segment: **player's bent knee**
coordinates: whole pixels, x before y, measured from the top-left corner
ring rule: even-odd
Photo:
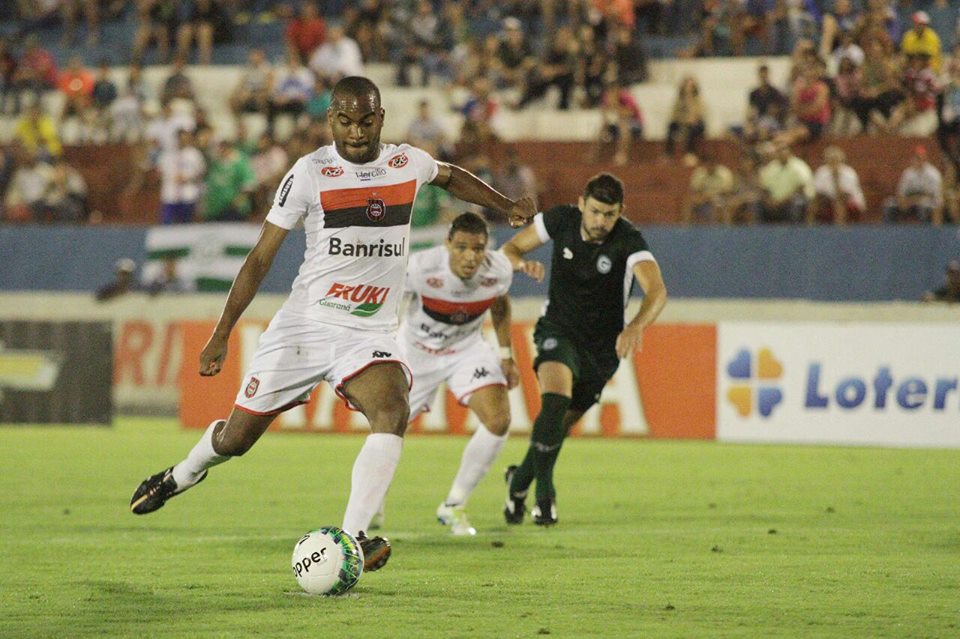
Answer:
[[[499,414],[487,419],[484,423],[484,425],[489,432],[497,436],[502,436],[507,434],[510,425],[511,419],[509,412],[503,414]]]

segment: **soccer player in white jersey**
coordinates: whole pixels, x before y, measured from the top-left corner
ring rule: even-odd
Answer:
[[[519,383],[519,374],[511,349],[509,291],[513,273],[512,265],[502,253],[487,249],[489,231],[483,219],[472,213],[463,213],[452,222],[445,244],[413,255],[407,272],[405,289],[411,300],[401,324],[400,335],[401,353],[410,366],[414,380],[410,395],[411,419],[430,408],[441,383],[445,383],[459,402],[474,411],[481,423],[464,450],[460,467],[446,498],[437,509],[437,520],[451,527],[454,535],[473,535],[477,531],[469,524],[464,508],[470,495],[487,472],[506,441],[511,416],[507,391]],[[489,308],[499,348],[495,349],[482,335],[483,318]]]
[[[210,468],[249,451],[279,413],[305,401],[317,384],[326,380],[346,403],[366,416],[372,430],[353,464],[351,491],[341,527],[358,537],[365,554],[364,570],[377,570],[386,563],[392,549],[382,537],[367,538],[365,531],[388,490],[398,463],[409,413],[408,394],[411,378],[396,341],[397,314],[409,249],[410,211],[418,189],[427,183],[442,187],[460,199],[503,212],[513,225],[523,225],[537,209],[530,197],[512,201],[459,166],[438,162],[415,146],[380,144],[384,115],[378,87],[367,78],[351,76],[336,83],[327,116],[335,142],[300,158],[282,180],[258,240],[235,278],[219,320],[200,356],[200,375],[219,374],[226,355],[229,334],[252,299],[288,232],[302,222],[307,238],[304,260],[287,300],[266,329],[241,384],[233,410],[227,419],[214,421],[183,461],[142,481],[129,504],[135,514],[147,514],[161,508],[167,500],[202,481]]]

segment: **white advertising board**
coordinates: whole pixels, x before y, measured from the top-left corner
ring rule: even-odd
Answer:
[[[861,445],[935,447],[960,447],[960,326],[913,323],[906,324],[774,323],[731,322],[718,324],[717,393],[717,438],[722,441],[854,444]]]

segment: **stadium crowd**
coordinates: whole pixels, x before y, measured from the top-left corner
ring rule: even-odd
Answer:
[[[858,221],[866,204],[856,171],[836,146],[814,159],[802,149],[822,139],[861,135],[935,135],[943,162],[938,169],[925,144],[910,158],[890,158],[903,164],[903,178],[884,204],[884,220],[957,221],[956,176],[960,167],[960,47],[954,48],[958,8],[946,2],[814,0],[365,0],[358,3],[309,1],[279,6],[263,0],[20,0],[0,7],[0,115],[16,121],[0,152],[2,219],[8,222],[77,222],[100,219],[100,212],[89,210],[82,172],[64,160],[63,144],[135,144],[139,158],[126,183],[126,194],[160,183],[159,222],[243,220],[260,215],[289,160],[331,140],[324,116],[335,80],[364,72],[366,64],[391,62],[396,86],[423,85],[443,90],[448,104],[421,103],[407,138],[440,158],[454,159],[502,188],[537,190],[537,178],[514,150],[490,157],[501,113],[526,109],[597,110],[603,117],[592,160],[628,166],[637,139],[664,137],[663,160],[680,159],[693,170],[680,221],[717,223]],[[681,79],[666,131],[647,130],[641,105],[629,88],[648,80],[647,53],[656,44],[667,56],[791,55],[790,76],[779,85],[762,63],[742,122],[725,134],[740,146],[742,161],[727,167],[703,148],[711,97],[701,91],[696,76]],[[241,77],[229,95],[209,95],[190,78],[193,65],[220,62],[230,55],[243,55]],[[449,201],[426,190],[414,223],[425,224],[449,218]],[[234,118],[228,140],[223,126],[209,117],[211,99],[227,103]],[[459,111],[463,124],[457,135],[450,135],[434,113],[440,108]],[[250,46],[242,33],[253,25],[266,25],[277,38]],[[158,87],[144,80],[144,67],[169,63],[169,73]],[[126,43],[107,42],[102,33],[107,24],[125,24]],[[264,131],[248,132],[250,113],[265,121]]]

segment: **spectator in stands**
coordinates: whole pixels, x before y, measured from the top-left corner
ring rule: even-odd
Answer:
[[[443,85],[448,85],[452,79],[453,72],[450,66],[449,55],[454,43],[442,17],[435,12],[430,0],[417,0],[414,12],[400,24],[399,36],[401,52],[397,64],[397,85],[410,86],[409,67],[415,63],[420,67],[421,86],[429,86],[432,77],[438,77]]]
[[[289,156],[282,146],[275,141],[269,131],[265,131],[258,137],[256,146],[251,157],[251,167],[255,176],[256,188],[254,195],[254,216],[265,211],[276,185],[289,167]]]
[[[896,131],[907,121],[911,119],[933,111],[936,105],[936,97],[940,92],[939,80],[929,65],[929,57],[925,54],[916,54],[909,56],[902,75],[902,85],[904,89],[905,98],[893,111],[886,125],[886,131]]]
[[[178,55],[174,59],[170,74],[163,83],[160,99],[161,103],[165,104],[175,99],[179,99],[195,103],[195,93],[192,81],[186,72],[186,62],[184,58]]]
[[[938,123],[936,134],[939,145],[953,170],[954,182],[960,180],[960,65],[951,65],[949,80],[941,92],[937,95],[936,104]]]
[[[930,66],[935,73],[940,71],[942,56],[942,47],[940,39],[936,32],[929,27],[930,19],[928,14],[923,11],[917,11],[912,16],[913,28],[904,34],[900,43],[900,49],[903,54],[908,56],[921,54],[929,57]]]
[[[682,215],[682,222],[688,225],[692,223],[703,224],[721,223],[730,224],[729,198],[733,193],[735,184],[733,175],[729,168],[718,162],[714,156],[708,153],[704,155],[700,164],[692,173]]]
[[[314,73],[314,85],[310,97],[306,103],[304,111],[311,121],[326,120],[327,111],[331,104],[332,100],[332,85],[328,80]]]
[[[764,192],[759,208],[760,220],[765,223],[798,223],[805,220],[807,207],[814,194],[812,171],[807,163],[793,154],[789,145],[779,142],[774,147],[775,157],[759,171],[759,184]]]
[[[23,114],[17,121],[14,128],[14,139],[21,145],[28,155],[35,155],[44,160],[49,160],[62,154],[62,145],[53,119],[48,115],[44,113],[40,103],[36,102],[27,107]]]
[[[13,85],[16,92],[15,105],[15,111],[19,112],[22,101],[25,95],[31,95],[35,102],[39,100],[49,91],[56,87],[58,75],[58,71],[54,58],[50,52],[40,46],[39,41],[35,35],[31,35],[26,38],[24,50],[18,62],[13,78]]]
[[[859,66],[849,57],[845,57],[840,60],[838,70],[834,80],[836,95],[834,114],[834,131],[841,135],[848,135],[852,133],[853,120],[856,116],[855,112],[858,102],[862,97],[863,75]]]
[[[43,200],[39,221],[49,223],[79,223],[87,219],[87,183],[76,168],[68,164],[64,158],[61,156],[55,160],[49,175],[49,180]]]
[[[491,92],[490,83],[485,77],[481,76],[473,79],[470,94],[460,110],[464,117],[462,128],[460,134],[460,142],[467,146],[481,145],[497,139],[497,120],[499,113],[499,104]]]
[[[137,0],[137,24],[132,49],[132,60],[136,63],[142,62],[144,54],[152,41],[156,44],[159,62],[164,64],[168,60],[171,41],[177,32],[179,19],[178,10],[179,0]]]
[[[611,47],[610,60],[615,67],[617,81],[624,86],[645,82],[648,77],[646,52],[638,35],[628,25],[619,25],[614,31],[614,37]]]
[[[605,88],[600,107],[601,113],[601,127],[594,153],[594,160],[599,159],[602,146],[612,143],[615,145],[614,164],[621,166],[627,164],[631,147],[635,142],[643,137],[643,116],[640,108],[633,95],[627,87],[614,83]]]
[[[131,258],[122,258],[115,263],[114,268],[114,276],[112,280],[96,290],[95,299],[99,302],[107,301],[122,296],[139,288],[135,276],[136,264]]]
[[[501,37],[498,43],[495,62],[496,66],[495,70],[500,80],[499,89],[512,88],[518,91],[522,90],[523,84],[529,71],[535,64],[535,60],[532,49],[523,30],[521,20],[511,16],[504,19]]]
[[[17,61],[14,55],[10,42],[7,38],[0,36],[0,115],[7,114],[13,112],[17,109],[16,104],[15,77],[17,65]]]
[[[37,222],[42,218],[44,206],[43,200],[51,182],[53,169],[47,162],[41,161],[39,153],[35,151],[29,151],[21,147],[17,147],[17,167],[12,176],[5,195],[5,220],[13,222]]]
[[[99,40],[100,11],[99,0],[60,0],[59,6],[64,26],[63,44],[67,46],[73,46],[76,40],[76,27],[78,15],[82,12],[86,20],[87,32],[86,47],[95,47]]]
[[[825,13],[822,19],[819,52],[820,57],[827,59],[831,56],[844,34],[850,35],[856,28],[860,19],[860,13],[854,6],[851,0],[835,0],[832,11]]]
[[[924,146],[918,145],[915,149],[908,166],[901,175],[895,196],[887,199],[884,204],[884,221],[889,222],[925,222],[938,226],[942,224],[944,204],[942,176],[939,170],[927,160],[927,152]]]
[[[256,178],[247,155],[236,150],[227,139],[220,139],[215,142],[213,155],[206,174],[204,204],[201,213],[204,222],[244,221],[250,216],[252,209],[252,197],[256,187]]]
[[[234,90],[230,97],[230,106],[235,118],[239,119],[243,113],[260,113],[264,115],[268,113],[271,93],[273,88],[274,76],[273,70],[262,48],[253,48],[248,54],[248,61]]]
[[[144,135],[145,127],[145,110],[149,95],[147,87],[143,80],[140,66],[135,63],[130,66],[128,77],[121,94],[110,108],[110,118],[112,125],[110,139],[131,142],[139,142]]]
[[[231,23],[226,11],[217,0],[192,0],[187,10],[186,18],[179,26],[177,33],[177,55],[185,60],[189,58],[191,45],[195,42],[197,47],[199,63],[205,65],[211,64],[214,41],[220,43],[229,41],[231,34]]]
[[[894,110],[904,98],[899,83],[899,76],[896,61],[887,55],[883,42],[874,37],[865,45],[865,59],[862,69],[862,83],[859,93],[853,104],[853,109],[865,132],[872,125],[875,130],[886,130],[887,122]]]
[[[450,195],[444,189],[425,183],[418,192],[411,211],[411,227],[416,228],[422,228],[449,223],[455,216]]]
[[[815,171],[813,180],[815,195],[813,201],[807,210],[806,222],[810,224],[819,223],[834,223],[840,227],[848,222],[859,222],[866,209],[865,197],[856,170],[847,164],[844,152],[838,146],[828,146],[824,151],[824,164]]]
[[[606,49],[597,42],[593,28],[585,24],[580,26],[578,30],[579,52],[577,59],[578,67],[576,84],[584,89],[584,108],[593,108],[599,105],[603,95],[609,60]]]
[[[765,64],[761,64],[758,68],[759,85],[748,94],[748,120],[757,118],[764,115],[775,117],[779,124],[783,124],[789,103],[788,97],[771,83],[769,67]]]
[[[728,219],[731,224],[753,224],[758,220],[759,216],[758,210],[765,192],[760,185],[758,172],[753,158],[748,155],[741,158],[734,175],[734,187],[727,200]]]
[[[181,129],[177,133],[177,143],[176,148],[164,152],[160,157],[159,164],[161,183],[161,224],[188,223],[193,221],[206,167],[202,153],[194,145],[191,130]]]
[[[940,287],[931,291],[927,291],[922,298],[922,302],[938,302],[955,303],[960,302],[960,261],[956,260],[951,260],[947,265],[945,275],[944,284]]]
[[[892,6],[891,0],[867,0],[866,9],[858,26],[861,44],[873,39],[880,40],[888,53],[892,53],[896,46],[901,41],[902,31],[899,16]]]
[[[534,60],[523,81],[523,88],[521,96],[515,107],[520,110],[532,102],[544,97],[551,86],[555,86],[559,91],[558,109],[568,110],[574,84],[578,46],[571,30],[567,27],[559,27],[555,33],[547,50],[542,57]]]
[[[539,189],[536,176],[532,168],[521,160],[518,149],[514,144],[506,147],[504,162],[498,164],[497,168],[493,173],[493,180],[492,185],[499,191],[511,200],[517,200],[525,196],[538,197]]]
[[[863,50],[855,40],[852,32],[848,31],[842,31],[839,36],[839,43],[832,53],[832,58],[837,69],[845,58],[849,60],[857,67],[860,67],[864,62],[865,58],[865,54]],[[829,58],[821,58],[825,60]]]
[[[691,76],[686,76],[681,82],[678,90],[678,94],[673,106],[668,126],[666,144],[666,154],[672,157],[677,146],[683,147],[686,153],[685,161],[692,164],[703,140],[705,129],[705,110],[697,81]]]
[[[382,0],[361,0],[358,6],[348,6],[343,10],[342,19],[347,35],[356,41],[361,50],[363,60],[382,62],[390,61],[390,51],[397,48],[394,41],[399,30],[398,22],[402,22],[405,11],[396,11],[395,3]],[[399,6],[406,7],[406,2]]]
[[[12,145],[0,145],[0,222],[5,218],[5,198],[10,182],[17,167],[14,152]]]
[[[424,98],[418,104],[418,116],[410,123],[405,140],[410,144],[420,148],[429,147],[436,150],[436,156],[440,159],[450,159],[453,150],[447,137],[446,129],[440,121],[432,114],[430,102]]]
[[[304,0],[301,4],[298,14],[289,21],[285,30],[285,41],[288,55],[295,55],[303,65],[307,64],[313,53],[326,39],[327,26],[323,17],[319,15],[316,2],[309,0]]]
[[[110,68],[106,59],[101,59],[95,78],[91,99],[91,116],[94,129],[93,134],[94,141],[101,143],[105,142],[110,136],[112,128],[112,107],[119,95],[117,87],[110,76]]]
[[[338,24],[331,24],[327,40],[315,50],[310,59],[309,68],[332,84],[344,77],[364,75],[364,66],[361,51],[355,40],[346,35],[342,26]]]
[[[64,98],[63,107],[60,118],[62,121],[72,117],[82,118],[91,105],[95,78],[94,74],[83,65],[82,59],[78,56],[71,56],[67,68],[60,73],[58,79],[58,89]]]
[[[820,138],[831,119],[830,89],[821,78],[820,68],[814,64],[808,64],[803,71],[799,80],[794,86],[790,106],[790,113],[795,117],[796,125],[782,132],[777,139],[787,145],[810,142]]]
[[[302,65],[298,56],[290,54],[285,67],[277,72],[269,102],[268,119],[268,126],[272,132],[278,114],[288,114],[295,119],[305,110],[306,105],[312,94],[314,86],[314,77],[309,68]]]

